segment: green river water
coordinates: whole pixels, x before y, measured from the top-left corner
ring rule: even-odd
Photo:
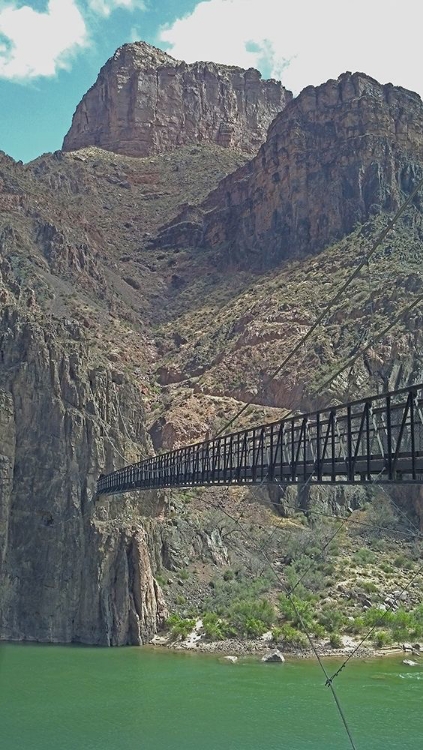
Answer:
[[[279,750],[347,750],[350,746],[329,690],[324,685],[319,667],[314,662],[298,661],[265,665],[254,659],[243,660],[233,665],[217,657],[175,653],[143,648],[102,649],[98,648],[5,644],[0,647],[0,749],[5,750]],[[352,661],[336,680],[336,687],[358,750],[423,749],[423,666],[410,667],[402,664],[402,656],[368,661]],[[338,663],[325,661],[331,672]]]

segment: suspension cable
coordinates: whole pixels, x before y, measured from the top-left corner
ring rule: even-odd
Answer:
[[[308,330],[291,350],[276,369],[271,374],[266,377],[262,387],[273,380],[286,366],[293,358],[299,350],[308,340],[324,320],[331,310],[340,300],[350,285],[360,273],[362,269],[369,261],[405,210],[410,204],[423,186],[423,179],[421,179],[402,205],[398,209],[393,218],[389,220],[386,227],[381,231],[368,252],[359,263],[358,265],[341,286]],[[214,437],[218,437],[230,427],[246,410],[254,402],[254,397],[248,400],[225,425],[216,433]]]

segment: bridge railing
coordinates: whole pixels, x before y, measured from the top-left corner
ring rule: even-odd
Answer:
[[[300,482],[321,483],[327,482],[336,483],[391,482],[421,482],[423,477],[423,383],[415,386],[314,412],[244,430],[154,456],[101,477],[98,482],[98,494],[110,494],[138,489],[275,482],[283,484]]]

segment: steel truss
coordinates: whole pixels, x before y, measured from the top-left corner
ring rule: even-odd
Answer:
[[[364,484],[376,481],[384,483],[423,483],[423,383],[414,386],[287,419],[234,433],[164,453],[125,467],[98,479],[97,494],[114,494],[132,491],[173,487],[269,483],[289,484],[298,483]]]

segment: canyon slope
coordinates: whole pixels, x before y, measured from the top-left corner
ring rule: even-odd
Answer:
[[[210,582],[230,565],[243,564],[253,577],[260,566],[253,550],[237,543],[224,511],[239,509],[265,539],[268,527],[278,531],[282,518],[271,510],[267,491],[221,490],[190,493],[151,493],[108,499],[95,498],[96,476],[152,452],[189,442],[220,429],[246,400],[254,400],[242,424],[277,419],[288,408],[301,409],[423,380],[422,313],[419,305],[386,336],[379,335],[422,290],[423,229],[420,193],[351,290],[285,372],[270,380],[270,374],[310,325],[423,174],[423,106],[417,95],[358,74],[346,74],[319,87],[309,87],[293,101],[277,82],[263,82],[255,72],[202,63],[187,66],[142,43],[123,47],[106,66],[78,108],[63,150],[23,165],[4,155],[0,157],[0,638],[108,644],[147,643],[171,611],[184,612],[210,595]],[[361,505],[367,496],[365,490],[308,493],[306,499],[274,489],[269,497],[286,517],[313,502],[328,514]],[[421,497],[416,493],[400,499],[421,525],[423,518]],[[368,341],[375,343],[345,373],[323,386]],[[284,550],[274,542],[279,566],[283,566]],[[152,80],[160,82],[153,99]]]
[[[284,260],[301,257],[323,249],[375,215],[395,211],[420,178],[423,158],[423,106],[419,95],[390,84],[382,85],[367,75],[346,73],[337,79],[315,87],[307,87],[276,117],[269,129],[267,138],[256,157],[222,181],[201,206],[193,221],[192,244],[221,250],[223,261],[235,261],[260,270],[273,268]],[[186,216],[182,214],[170,228],[164,230],[160,245],[178,241],[178,229],[187,238]]]

